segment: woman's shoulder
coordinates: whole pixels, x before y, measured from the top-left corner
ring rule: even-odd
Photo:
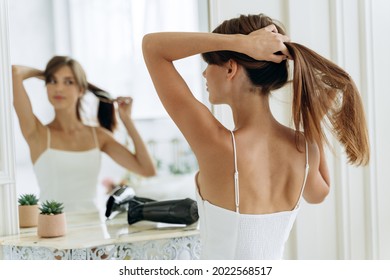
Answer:
[[[275,133],[270,133],[273,137],[277,144],[277,140],[284,142],[288,146],[294,146],[300,150],[305,147],[306,139],[304,132],[297,130],[281,124],[280,123],[278,127],[275,131]]]
[[[95,130],[97,134],[105,136],[113,136],[114,134],[115,133],[101,126],[94,126],[90,125],[92,126],[88,126],[90,129]]]
[[[103,145],[106,143],[113,141],[116,141],[115,138],[114,132],[111,131],[101,126],[90,126],[91,129],[95,131],[97,137],[100,144],[101,143]]]
[[[319,149],[318,145],[315,141],[311,141],[306,135],[304,131],[301,131],[297,130],[287,127],[285,127],[285,132],[287,136],[285,141],[288,141],[290,147],[291,147],[292,151],[294,150],[299,153],[305,154],[307,158],[309,165],[316,165],[319,159]]]
[[[298,155],[302,155],[302,160],[306,158],[307,155],[308,164],[318,161],[319,155],[319,149],[317,143],[309,140],[304,131],[295,130],[295,129],[283,126],[274,138],[270,140],[270,141],[274,147],[277,147],[277,153],[284,155],[288,155],[287,158],[290,158],[293,164]]]

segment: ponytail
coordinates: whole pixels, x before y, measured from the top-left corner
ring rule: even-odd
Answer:
[[[293,80],[293,99],[292,108],[294,125],[297,130],[303,129],[306,137],[309,141],[314,141],[320,146],[328,142],[327,138],[322,128],[321,122],[325,118],[328,122],[334,135],[345,148],[349,164],[366,165],[369,160],[369,142],[364,111],[360,95],[355,84],[349,75],[341,68],[303,45],[289,42],[285,43],[294,61]]]
[[[98,119],[100,125],[105,128],[112,132],[115,130],[117,124],[114,105],[114,100],[110,95],[109,93],[103,90],[92,84],[88,83],[88,87],[87,90],[88,90],[94,94],[99,100],[98,113],[97,115]]]

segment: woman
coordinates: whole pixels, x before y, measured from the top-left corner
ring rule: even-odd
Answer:
[[[350,163],[357,164],[367,164],[369,156],[368,138],[363,109],[359,95],[349,75],[337,66],[304,46],[290,42],[282,28],[267,16],[260,14],[240,17],[225,21],[211,33],[163,33],[147,34],[142,42],[145,61],[157,92],[164,106],[184,135],[195,153],[199,164],[199,172],[196,177],[202,248],[201,259],[282,259],[284,246],[296,217],[302,195],[308,203],[320,203],[328,195],[330,178],[324,153],[325,135],[321,124],[324,117],[328,120],[335,135],[344,146]],[[228,104],[232,109],[235,126],[234,131],[229,131],[211,114],[208,108],[194,98],[185,82],[175,68],[173,61],[201,53],[208,65],[204,72],[210,103],[215,104]],[[272,91],[282,87],[288,82],[288,57],[294,62],[292,111],[295,129],[291,129],[277,122],[270,109],[269,96]]]
[[[95,204],[97,181],[100,168],[101,151],[105,153],[120,165],[129,170],[144,176],[153,176],[155,172],[154,165],[145,145],[138,132],[131,118],[132,99],[128,97],[120,97],[115,100],[109,99],[109,95],[87,82],[84,70],[76,60],[65,56],[55,56],[48,63],[45,71],[23,66],[12,66],[14,105],[19,121],[22,133],[29,146],[30,154],[40,189],[40,201],[57,200],[64,203],[65,211],[97,211]],[[48,98],[54,109],[55,115],[53,121],[45,126],[34,114],[30,101],[23,84],[24,80],[33,77],[44,79],[46,84]],[[81,105],[80,101],[87,89],[92,91],[101,99],[98,112],[100,126],[96,127],[85,125],[80,118]],[[112,133],[115,127],[115,114],[113,101],[118,104],[119,115],[126,129],[134,144],[134,153],[130,152],[127,148],[115,140]]]

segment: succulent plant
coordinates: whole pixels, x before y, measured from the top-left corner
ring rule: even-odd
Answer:
[[[37,205],[39,200],[35,194],[24,194],[19,196],[18,201],[19,205]]]
[[[49,201],[47,200],[43,203],[42,203],[41,207],[39,207],[40,212],[41,210],[41,214],[48,215],[55,215],[60,214],[62,213],[64,208],[63,203],[58,202],[54,200]]]

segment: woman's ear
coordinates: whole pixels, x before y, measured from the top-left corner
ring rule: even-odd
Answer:
[[[78,93],[80,99],[84,94],[85,94],[86,90],[85,88],[81,87],[79,87],[79,95]]]
[[[239,65],[238,64],[235,60],[230,59],[226,64],[227,72],[227,77],[230,81],[232,79],[236,76],[238,69]]]

